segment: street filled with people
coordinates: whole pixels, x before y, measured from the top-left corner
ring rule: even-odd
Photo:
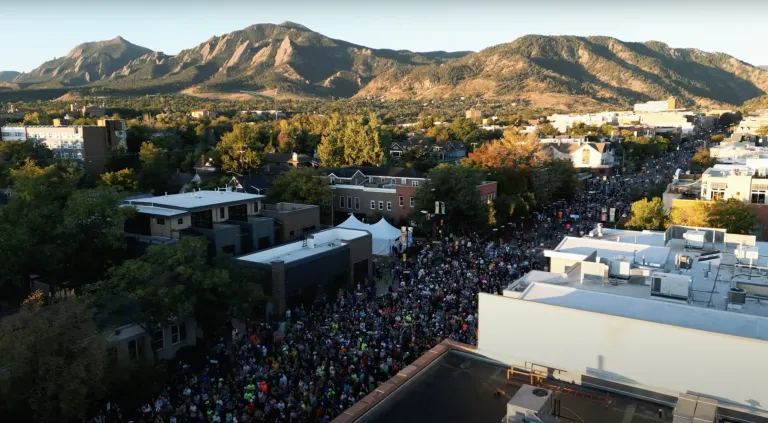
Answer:
[[[677,169],[686,169],[699,143],[689,142],[646,167],[641,174],[588,179],[574,200],[545,206],[527,226],[501,228],[496,236],[478,233],[441,233],[439,238],[425,241],[417,253],[390,262],[381,272],[383,278],[363,283],[306,307],[299,306],[287,312],[285,325],[278,330],[275,324],[249,322],[221,337],[201,365],[178,364],[173,370],[165,389],[151,398],[138,410],[122,410],[113,402],[95,419],[100,422],[227,422],[328,422],[361,399],[435,345],[447,338],[469,344],[476,344],[478,324],[478,292],[499,293],[512,281],[532,269],[544,269],[546,264],[540,259],[541,248],[551,248],[566,235],[583,236],[599,222],[610,222],[618,219],[629,214],[629,192],[646,193],[656,185],[669,183]]]

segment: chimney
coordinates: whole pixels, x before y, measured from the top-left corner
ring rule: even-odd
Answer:
[[[292,155],[292,161],[297,162],[298,162],[298,154],[295,152],[293,152]]]
[[[600,237],[604,236],[602,231],[603,227],[602,223],[598,223],[597,226],[597,235]]]
[[[307,242],[307,248],[315,248],[315,240],[313,235],[309,235],[306,240]]]

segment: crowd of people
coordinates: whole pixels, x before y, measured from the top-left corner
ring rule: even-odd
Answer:
[[[327,422],[351,406],[443,339],[449,338],[468,344],[476,344],[478,321],[477,293],[481,292],[500,293],[511,281],[530,270],[544,268],[538,257],[542,245],[559,241],[564,234],[582,235],[604,219],[603,209],[615,208],[617,217],[630,211],[625,193],[635,190],[646,192],[656,185],[670,180],[676,169],[685,169],[697,147],[696,143],[687,143],[661,160],[649,165],[641,175],[617,176],[586,181],[583,191],[571,202],[550,205],[537,213],[535,231],[515,230],[511,242],[499,243],[477,233],[448,236],[429,242],[417,253],[406,259],[393,261],[383,281],[365,283],[308,307],[300,306],[292,310],[284,329],[276,331],[274,326],[263,323],[246,324],[244,330],[233,329],[230,336],[221,338],[202,366],[179,365],[163,391],[135,412],[125,413],[112,404],[96,419],[103,423],[132,421],[151,423],[212,422],[239,423],[262,422]]]

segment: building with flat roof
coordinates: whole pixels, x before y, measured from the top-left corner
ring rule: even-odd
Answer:
[[[674,97],[670,97],[666,100],[658,101],[650,101],[643,103],[639,103],[634,105],[634,112],[657,112],[673,110],[684,108],[682,104],[679,100]]]
[[[274,219],[261,216],[263,195],[224,191],[205,191],[201,190],[188,193],[150,197],[126,199],[123,203],[123,207],[132,207],[136,209],[136,214],[125,222],[125,233],[127,237],[143,245],[174,243],[186,236],[205,236],[208,240],[212,256],[221,253],[239,255],[274,245]]]
[[[96,175],[100,174],[103,170],[110,152],[125,144],[127,138],[125,120],[100,119],[96,125],[57,126],[43,125],[10,127],[6,126],[0,127],[0,141],[32,141],[42,143],[58,157],[75,160],[81,162],[85,170]]]
[[[317,231],[320,225],[320,211],[319,206],[293,203],[279,203],[275,204],[264,204],[260,214],[275,220],[275,244],[302,239],[307,234]]]
[[[301,303],[310,303],[323,293],[333,297],[339,289],[372,277],[372,235],[365,231],[337,228],[333,228],[307,235],[304,240],[281,245],[236,258],[241,264],[260,270],[258,281],[263,286],[265,294],[273,298],[277,315],[281,316],[285,311]]]
[[[408,423],[437,422],[468,423],[550,423],[571,421],[616,423],[623,422],[645,423],[672,422],[674,417],[673,407],[564,381],[549,377],[545,370],[515,367],[488,357],[479,348],[445,339],[364,398],[335,418],[332,423],[387,423],[391,422]]]
[[[333,193],[333,200],[334,222],[340,223],[347,219],[350,213],[363,221],[377,220],[382,217],[396,224],[405,220],[415,207],[415,198],[416,190],[427,181],[426,175],[411,168],[392,168],[367,166],[326,169],[327,178]],[[479,198],[484,202],[494,200],[497,195],[497,183],[493,181],[483,181],[477,188]]]
[[[721,229],[672,226],[665,231],[606,231],[599,226],[585,238],[567,238],[552,251],[544,252],[551,262],[550,272],[534,271],[509,284],[501,296],[481,293],[479,297],[479,330],[478,353],[512,365],[542,369],[548,376],[580,385],[644,399],[675,408],[676,421],[768,421],[768,390],[763,388],[768,377],[768,370],[758,364],[768,352],[768,243],[757,242],[755,236],[730,234]]]

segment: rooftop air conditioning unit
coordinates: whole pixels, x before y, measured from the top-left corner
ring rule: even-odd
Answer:
[[[705,236],[706,238],[706,232],[702,231],[688,231],[683,234],[683,238],[686,240],[686,246],[693,248],[703,249],[706,241]]]
[[[554,399],[551,391],[546,389],[524,384],[507,404],[507,413],[505,417],[502,421],[504,423],[554,423],[558,421],[554,415]]]
[[[692,280],[689,276],[658,272],[651,275],[651,296],[687,302],[690,297],[690,292]]]

